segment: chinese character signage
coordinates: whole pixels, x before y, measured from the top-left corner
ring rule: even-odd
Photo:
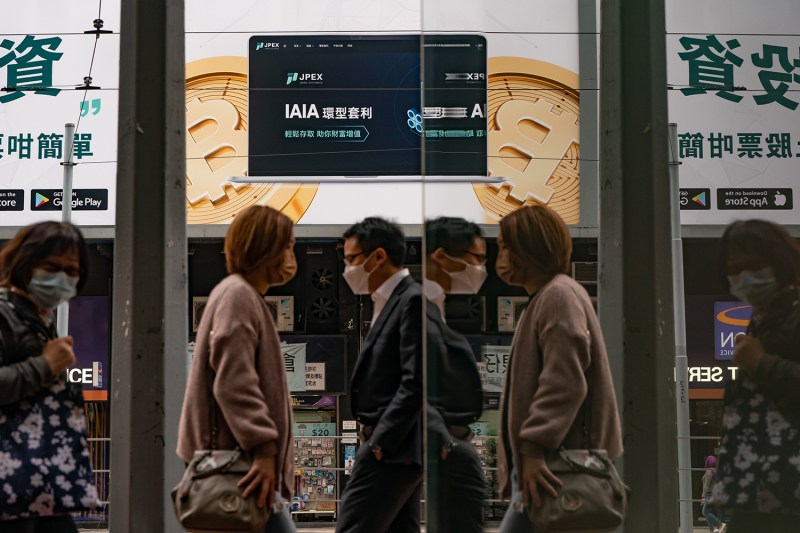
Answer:
[[[505,379],[508,368],[508,363],[510,351],[510,346],[496,346],[484,345],[481,350],[483,362],[478,363],[484,392],[502,392]]]
[[[306,391],[306,344],[290,344],[282,343],[281,348],[283,356],[287,379],[290,392],[301,392]]]
[[[797,177],[800,172],[800,42],[794,30],[800,22],[800,12],[794,4],[772,0],[756,3],[745,0],[707,0],[700,4],[689,0],[667,1],[667,54],[670,122],[677,123],[680,183],[681,189],[701,191],[691,195],[681,193],[681,223],[720,225],[744,218],[762,218],[785,224],[799,224],[800,216],[793,207],[800,189]]]
[[[423,167],[428,175],[487,176],[487,87],[486,83],[487,53],[486,39],[480,35],[364,35],[339,33],[332,35],[291,36],[284,35],[252,36],[249,42],[248,172],[252,176],[318,176],[323,183],[327,176],[421,175]]]
[[[61,218],[60,190],[63,186],[64,167],[60,164],[70,152],[74,160],[73,189],[80,192],[73,194],[73,221],[79,225],[110,226],[114,225],[116,201],[117,122],[119,83],[120,1],[102,2],[101,16],[106,28],[115,34],[84,34],[98,17],[98,6],[80,2],[57,3],[37,1],[22,3],[4,13],[0,30],[0,206],[2,226],[22,226],[39,220],[57,220]],[[75,142],[69,147],[65,138],[65,126],[68,122],[76,126]],[[88,76],[91,64],[92,85],[99,90],[85,90],[84,77]]]
[[[300,2],[215,3],[186,1],[186,77],[187,219],[190,224],[227,224],[247,205],[271,205],[302,224],[350,223],[378,212],[401,223],[418,224],[423,218],[449,214],[491,224],[525,203],[548,203],[571,225],[581,221],[580,98],[577,1],[537,0],[536,9],[519,11],[484,0],[469,3],[439,0],[434,11],[423,3],[398,10],[390,0],[375,0],[367,8],[324,0],[312,10]],[[36,1],[16,3],[2,18],[0,36],[0,225],[15,226],[62,216],[53,202],[40,205],[34,191],[62,188],[63,167],[59,164],[68,151],[75,157],[74,189],[108,192],[104,208],[75,211],[74,222],[88,226],[113,226],[115,220],[120,42],[120,0],[97,3]],[[420,200],[423,187],[417,184],[370,186],[357,189],[310,184],[230,184],[229,176],[282,175],[420,175],[495,175],[509,178],[503,187],[465,183],[446,184],[446,189],[429,188],[424,214]],[[268,109],[250,102],[254,79],[265,73],[272,77],[264,87],[286,98]],[[379,41],[392,42],[394,60],[365,50]],[[248,70],[248,54],[273,62],[279,69]],[[77,125],[77,141],[69,148],[63,134],[66,122]],[[86,34],[98,16],[112,34]],[[344,62],[327,61],[335,57],[348,57]]]
[[[326,366],[324,362],[318,362],[316,363],[306,363],[305,388],[306,391],[322,391],[326,390],[325,371]]]

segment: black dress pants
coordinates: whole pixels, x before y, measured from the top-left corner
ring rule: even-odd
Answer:
[[[421,487],[423,475],[421,467],[416,465],[388,464],[383,460],[379,462],[367,445],[362,445],[358,451],[352,474],[346,485],[339,508],[336,533],[419,533],[420,529]]]
[[[58,515],[60,516],[48,517],[27,518],[8,521],[0,521],[0,533],[77,533],[77,529],[72,519],[69,515]]]
[[[444,517],[440,524],[441,533],[483,533],[483,505],[485,482],[483,472],[477,452],[472,442],[460,439],[455,439],[455,445],[446,460],[439,462],[441,490],[439,496]]]

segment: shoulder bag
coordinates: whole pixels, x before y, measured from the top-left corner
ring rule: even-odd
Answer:
[[[546,463],[551,472],[563,482],[555,498],[545,492],[541,493],[542,506],[538,508],[531,506],[527,511],[535,533],[588,530],[595,531],[614,531],[621,525],[625,518],[630,490],[622,481],[612,461],[608,458],[607,451],[593,447],[590,431],[590,411],[591,384],[589,384],[583,406],[583,437],[585,449],[565,449],[563,446],[547,455]],[[579,300],[583,301],[582,296],[575,293]],[[587,313],[595,311],[586,308]]]
[[[591,449],[567,449],[561,448],[547,457],[546,461],[550,470],[564,483],[558,490],[558,496],[554,498],[546,493],[542,493],[542,504],[540,508],[530,507],[529,516],[534,529],[538,533],[584,530],[600,531],[604,530],[613,531],[621,525],[626,514],[629,489],[621,480],[613,464],[609,459],[605,450]]]
[[[235,532],[264,533],[270,514],[269,505],[259,509],[257,503],[258,495],[257,491],[245,498],[237,484],[251,468],[253,461],[250,455],[237,447],[233,450],[216,450],[216,437],[218,429],[216,419],[216,401],[211,393],[210,414],[212,431],[209,449],[196,451],[180,482],[172,491],[172,495],[176,516],[180,524],[188,531],[194,533]]]

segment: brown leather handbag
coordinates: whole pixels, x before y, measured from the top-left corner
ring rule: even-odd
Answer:
[[[216,417],[216,401],[211,393],[210,398],[210,419],[211,435],[209,449],[196,451],[181,480],[171,493],[177,519],[183,528],[192,533],[250,532],[255,533],[263,533],[270,516],[270,506],[258,507],[258,490],[245,498],[238,483],[252,467],[253,460],[251,456],[237,447],[233,450],[216,450],[218,427]]]
[[[252,460],[246,453],[238,449],[232,450],[212,450],[196,451],[179,484],[173,489],[172,494],[176,515],[179,522],[187,531],[200,533],[221,532],[242,532],[263,533],[269,518],[270,509],[266,506],[259,508],[257,504],[257,492],[245,498],[236,483],[251,469]]]
[[[534,530],[538,533],[584,530],[601,531],[605,530],[613,531],[622,524],[626,513],[629,489],[622,481],[616,469],[604,450],[590,449],[568,449],[561,448],[546,457],[548,467],[563,483],[555,498],[547,493],[542,492],[542,504],[540,508],[529,507],[528,512]]]

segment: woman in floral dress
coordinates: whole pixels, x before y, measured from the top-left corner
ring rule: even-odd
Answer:
[[[713,501],[725,508],[725,515],[730,518],[728,533],[737,533],[754,531],[775,533],[797,531],[800,526],[800,246],[782,226],[759,220],[746,220],[732,223],[723,234],[720,253],[720,269],[727,278],[732,294],[752,307],[752,317],[746,334],[737,336],[734,352],[734,362],[739,368],[736,379],[727,384],[724,403],[722,441]]]
[[[7,533],[69,533],[77,530],[68,512],[92,508],[97,504],[97,493],[94,487],[85,435],[85,418],[80,390],[66,382],[64,370],[75,363],[72,337],[57,337],[53,313],[57,306],[75,296],[86,283],[88,271],[88,251],[82,235],[73,225],[59,222],[42,222],[23,228],[0,252],[0,531]]]

